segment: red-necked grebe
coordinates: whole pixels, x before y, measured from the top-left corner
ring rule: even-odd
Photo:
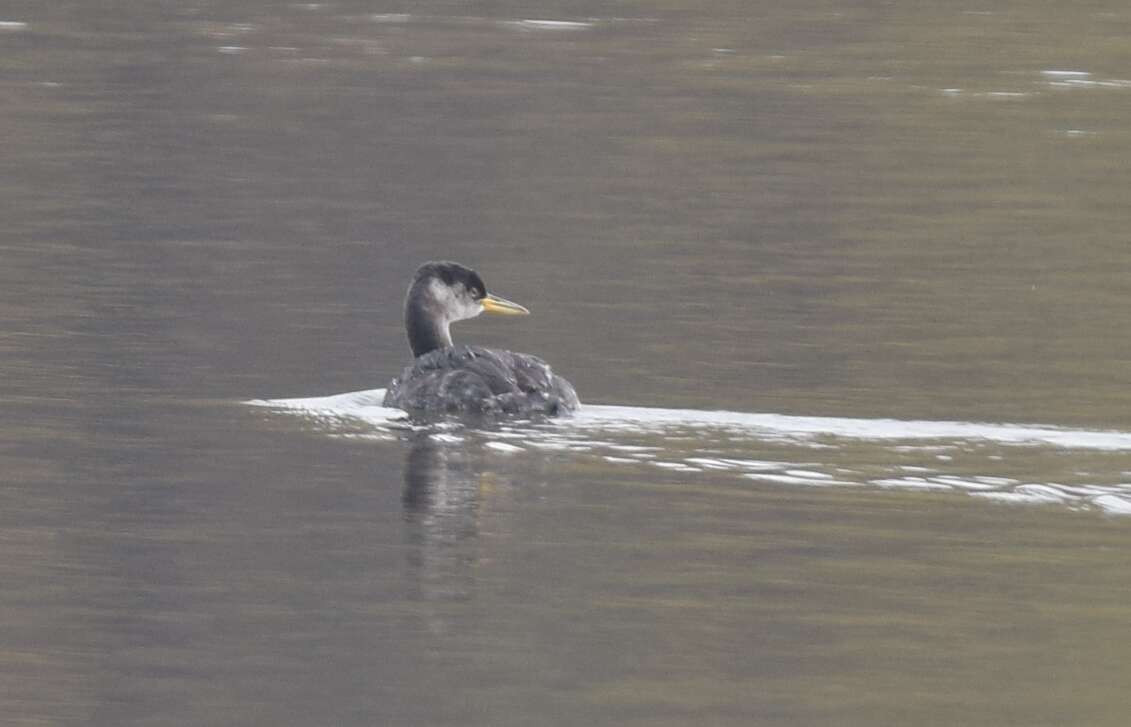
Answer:
[[[571,413],[581,405],[572,385],[562,377],[555,375],[543,360],[531,355],[471,345],[453,345],[449,329],[451,323],[475,317],[482,312],[506,315],[525,315],[530,312],[523,306],[488,293],[480,276],[473,270],[456,262],[427,262],[416,271],[406,296],[404,317],[408,339],[415,361],[388,385],[384,406],[399,408],[416,415],[441,414],[501,416],[553,416]]]

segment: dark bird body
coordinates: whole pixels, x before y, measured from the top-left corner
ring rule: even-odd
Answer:
[[[572,385],[563,378],[553,373],[548,364],[536,356],[472,345],[452,345],[449,329],[451,322],[473,317],[481,312],[517,315],[529,313],[521,306],[489,294],[477,272],[458,264],[447,262],[431,262],[417,270],[405,300],[405,325],[415,361],[388,385],[384,406],[403,409],[413,415],[452,415],[529,417],[561,415],[576,411],[580,404]]]

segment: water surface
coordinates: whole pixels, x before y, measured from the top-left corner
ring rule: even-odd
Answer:
[[[0,430],[0,712],[14,725],[718,724],[1124,725],[1130,654],[1119,637],[1131,620],[1128,419],[1128,220],[1131,15],[1123,5],[800,3],[272,3],[9,3],[1,12],[0,331],[6,422]],[[535,352],[575,383],[594,417],[567,424],[420,431],[361,416],[319,418],[241,404],[376,390],[407,362],[399,302],[413,268],[436,256],[474,264],[492,289],[533,309],[529,319],[461,323],[456,339]]]

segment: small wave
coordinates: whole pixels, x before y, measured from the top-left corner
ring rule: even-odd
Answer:
[[[1041,75],[1050,78],[1062,79],[1069,78],[1086,78],[1091,76],[1090,72],[1074,70],[1063,70],[1048,69],[1040,71]]]
[[[1068,448],[1131,451],[1131,433],[1118,431],[1080,430],[1049,426],[982,423],[978,422],[814,417],[770,414],[613,406],[585,406],[574,418],[561,420],[564,426],[618,430],[650,430],[680,427],[708,427],[749,433],[751,436],[773,440],[833,437],[873,441],[952,440],[981,440],[1007,445],[1049,445]]]
[[[1002,503],[1060,505],[1073,509],[1094,508],[1110,514],[1131,515],[1131,483],[1099,484],[1093,479],[1103,476],[1075,465],[1084,459],[1117,458],[1111,480],[1127,472],[1127,453],[1131,451],[1131,433],[1112,430],[1085,430],[1052,426],[949,421],[845,418],[586,404],[574,417],[538,422],[506,422],[484,430],[467,429],[455,422],[421,425],[411,422],[404,411],[383,407],[384,388],[321,397],[259,400],[245,403],[297,414],[316,422],[330,435],[392,440],[406,431],[424,432],[438,444],[466,446],[473,440],[495,455],[518,456],[523,454],[591,456],[613,465],[649,468],[677,476],[709,476],[727,473],[760,483],[815,487],[869,486],[886,490],[960,492]],[[1035,482],[1029,469],[1032,448],[1065,453],[1060,460],[1076,481]]]
[[[524,30],[569,31],[577,31],[590,29],[594,27],[594,23],[585,21],[569,21],[538,19],[522,19],[524,20],[510,21],[504,24],[512,27]]]
[[[398,24],[407,23],[413,20],[413,16],[409,14],[399,13],[379,13],[368,16],[372,22],[383,23],[391,23]]]
[[[562,429],[647,432],[686,428],[703,428],[727,430],[770,441],[799,440],[827,437],[872,441],[984,441],[1013,446],[1049,445],[1066,448],[1114,451],[1131,451],[1131,433],[1113,430],[1083,430],[1044,425],[1002,424],[976,422],[797,416],[776,414],[602,405],[585,405],[575,416],[553,420],[553,425]],[[348,418],[359,419],[379,427],[394,423],[407,423],[407,416],[403,411],[382,406],[386,389],[375,389],[321,397],[256,400],[245,402],[250,405],[289,410],[324,418]]]

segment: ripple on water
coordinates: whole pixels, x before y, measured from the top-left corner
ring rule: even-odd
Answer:
[[[453,421],[424,426],[411,423],[403,411],[383,408],[383,388],[323,397],[250,401],[246,403],[304,416],[329,435],[388,440],[413,431],[426,431],[434,442],[455,446],[481,445],[485,452],[509,456],[545,456],[546,451],[596,460],[618,466],[647,467],[689,477],[733,476],[770,485],[818,487],[865,486],[891,490],[965,493],[998,503],[1055,505],[1071,509],[1092,509],[1115,515],[1131,515],[1131,483],[1107,484],[1131,472],[1131,433],[1046,426],[947,421],[805,417],[774,414],[587,405],[574,417],[537,423],[511,422],[492,430],[470,430]]]
[[[1131,80],[1118,78],[1100,79],[1094,78],[1092,72],[1073,70],[1044,69],[1040,71],[1040,74],[1050,87],[1057,88],[1074,89],[1131,89]]]
[[[525,30],[560,31],[577,31],[586,30],[594,27],[594,23],[585,21],[571,21],[536,19],[522,19],[522,20],[506,22],[506,25],[520,29]]]

